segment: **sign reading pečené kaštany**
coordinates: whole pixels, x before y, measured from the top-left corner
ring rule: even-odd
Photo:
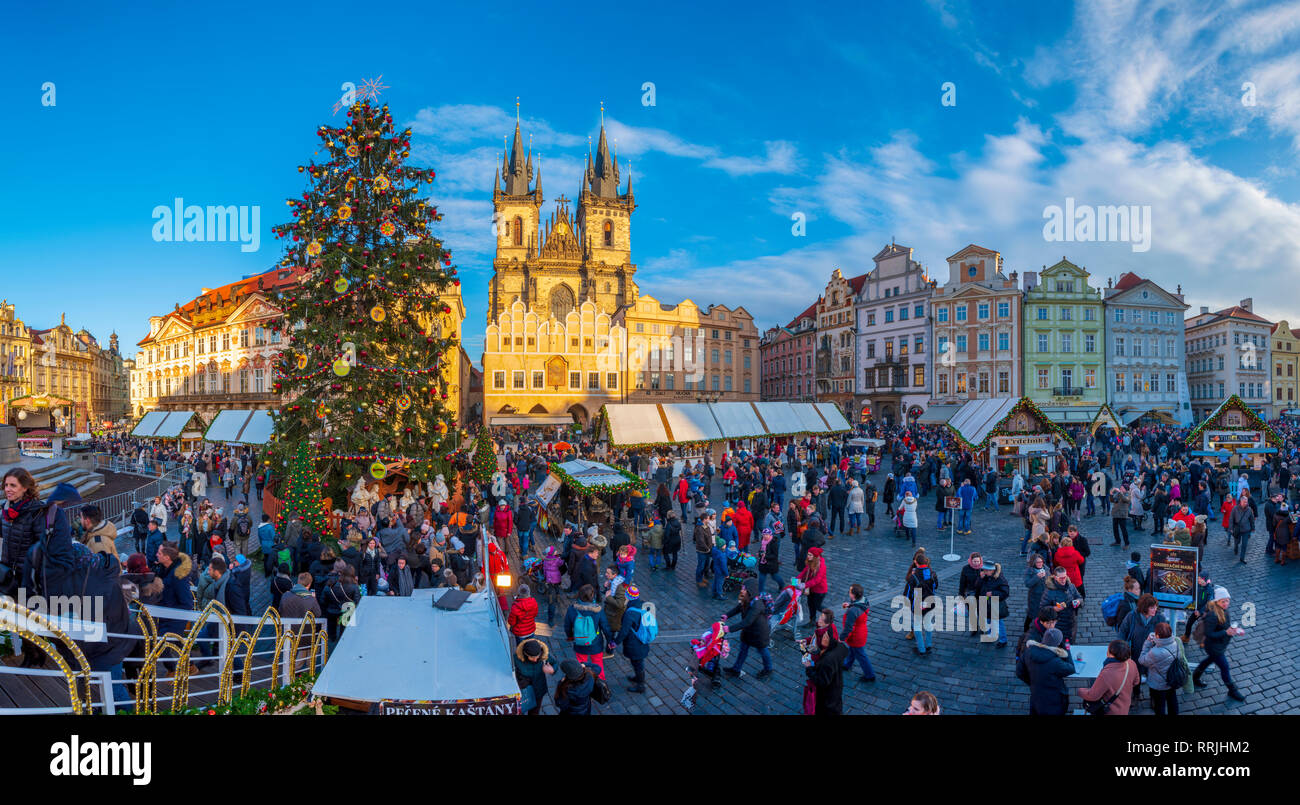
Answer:
[[[372,706],[371,714],[384,715],[402,715],[435,716],[445,715],[460,716],[487,715],[512,715],[520,713],[520,700],[518,696],[507,696],[485,699],[450,702],[429,702],[382,700]]]

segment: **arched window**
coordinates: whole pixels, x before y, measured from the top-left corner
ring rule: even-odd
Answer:
[[[559,284],[551,291],[549,308],[552,317],[563,322],[564,317],[575,308],[575,298],[571,289],[567,285]]]
[[[604,245],[607,247],[613,247],[613,229],[612,222],[606,220],[603,225],[603,229]]]
[[[517,216],[514,220],[513,237],[513,241],[514,245],[518,246],[522,245],[522,236],[523,230],[521,217]]]

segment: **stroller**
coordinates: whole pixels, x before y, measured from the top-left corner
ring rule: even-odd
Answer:
[[[909,536],[906,529],[903,524],[901,509],[896,509],[893,511],[894,531],[894,537],[906,538]]]
[[[720,621],[711,625],[709,629],[699,637],[691,640],[691,645],[697,661],[696,667],[691,669],[693,689],[696,673],[711,677],[714,689],[722,686],[719,674],[721,667],[721,660],[729,655],[730,643],[725,639],[728,629],[724,622]]]
[[[757,558],[745,553],[737,553],[733,556],[732,552],[728,551],[727,567],[728,575],[723,582],[723,592],[736,592],[744,585],[747,580],[757,578],[756,566]]]

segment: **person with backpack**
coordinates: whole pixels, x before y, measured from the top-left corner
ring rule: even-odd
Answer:
[[[832,610],[824,609],[817,614],[817,623],[811,652],[803,654],[802,660],[807,680],[805,687],[805,714],[818,715],[842,715],[843,670],[850,656],[847,648],[840,639],[833,622],[834,616]],[[811,693],[811,709],[809,705],[809,693]]]
[[[862,669],[861,681],[874,682],[876,677],[865,648],[868,636],[868,627],[869,605],[865,596],[865,590],[861,584],[855,583],[849,587],[849,600],[841,604],[844,611],[840,633],[844,644],[848,651],[844,665],[845,670],[851,668],[856,659]]]
[[[1189,694],[1193,688],[1182,643],[1173,635],[1172,628],[1167,622],[1160,622],[1147,638],[1137,663],[1147,669],[1147,682],[1155,714],[1177,716],[1179,712],[1178,695],[1179,689],[1186,687]]]
[[[918,552],[914,557],[913,562],[905,579],[904,595],[909,604],[909,619],[916,643],[915,649],[917,654],[926,655],[933,644],[933,619],[928,615],[937,606],[935,597],[939,586],[939,579],[936,572],[931,568],[928,558],[923,552]]]
[[[590,584],[584,584],[579,590],[578,601],[572,604],[566,614],[564,627],[566,638],[572,643],[575,657],[579,663],[592,663],[599,669],[599,677],[602,681],[605,677],[603,656],[605,644],[612,636],[611,630],[601,603],[595,601],[596,589]]]
[[[515,650],[514,667],[517,682],[521,688],[522,699],[532,698],[531,707],[521,703],[524,715],[539,715],[542,702],[548,691],[547,675],[554,674],[555,670],[548,660],[549,650],[546,643],[533,637],[520,641]]]
[[[1064,680],[1075,672],[1075,666],[1068,650],[1061,647],[1065,636],[1059,628],[1049,628],[1043,635],[1042,641],[1026,640],[1026,648],[1017,661],[1017,676],[1028,681],[1030,688],[1030,715],[1065,715],[1068,709],[1068,693]]]
[[[756,678],[765,679],[772,674],[772,665],[770,649],[770,624],[764,605],[758,600],[758,592],[756,580],[748,580],[738,593],[738,605],[723,615],[723,621],[740,614],[742,622],[730,631],[740,632],[740,650],[734,665],[724,670],[728,675],[734,677],[743,677],[743,666],[751,648],[756,649],[761,657],[763,666]]]
[[[634,585],[628,585],[625,589],[627,600],[627,608],[624,612],[621,627],[611,643],[615,647],[622,646],[623,653],[633,667],[633,674],[627,677],[633,684],[626,689],[630,692],[641,693],[646,692],[645,681],[645,662],[649,652],[649,645],[657,636],[658,630],[657,618],[652,610],[644,610],[639,589]]]

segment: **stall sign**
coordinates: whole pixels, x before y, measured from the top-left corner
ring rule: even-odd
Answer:
[[[994,437],[994,441],[998,447],[1011,446],[1021,446],[1034,447],[1038,446],[1050,448],[1054,446],[1051,437],[1039,435],[1037,436],[1000,436]]]
[[[1198,553],[1196,547],[1160,544],[1150,546],[1150,561],[1149,570],[1153,594],[1160,606],[1178,609],[1191,609],[1195,603]]]
[[[520,699],[518,695],[482,699],[438,702],[383,700],[372,706],[372,713],[380,715],[418,715],[423,716],[452,715],[456,716],[477,715],[514,715],[520,713]]]
[[[548,506],[561,486],[561,481],[553,474],[549,474],[538,489],[536,495],[543,506]]]
[[[956,510],[961,508],[961,499],[956,496],[945,496],[945,508],[951,510]]]

